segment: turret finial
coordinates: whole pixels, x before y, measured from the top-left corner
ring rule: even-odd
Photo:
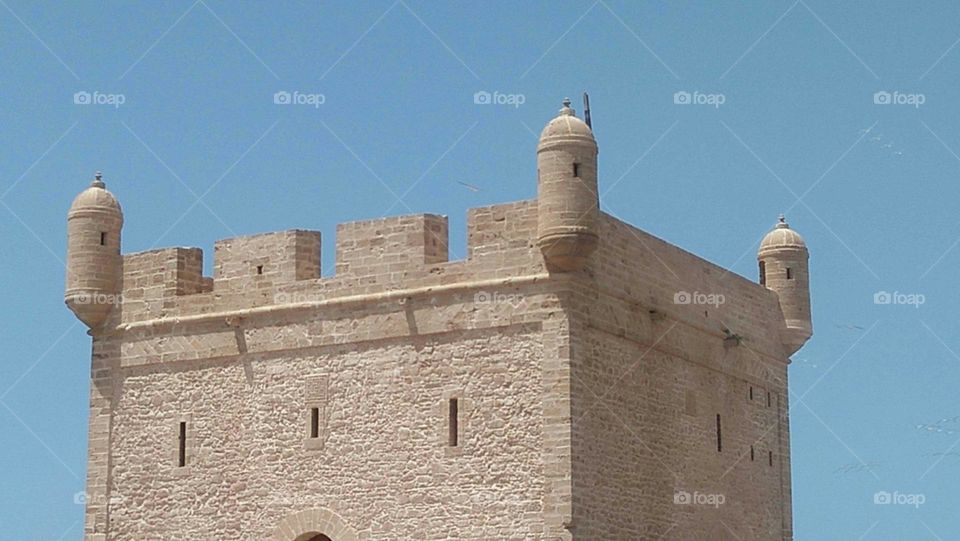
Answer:
[[[779,216],[778,222],[776,226],[777,228],[782,229],[788,229],[789,227],[785,220],[785,216],[782,212]]]
[[[92,187],[105,188],[105,184],[102,179],[102,171],[95,171],[95,178],[91,184]]]
[[[571,107],[571,101],[568,97],[563,100],[562,105],[563,103],[563,108],[558,112],[562,115],[575,116],[575,112]]]

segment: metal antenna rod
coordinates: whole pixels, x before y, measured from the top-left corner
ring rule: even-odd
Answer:
[[[588,93],[584,92],[583,94],[584,110],[584,120],[588,127],[592,128],[592,124]]]

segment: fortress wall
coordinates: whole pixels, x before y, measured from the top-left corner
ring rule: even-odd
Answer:
[[[537,325],[521,325],[400,340],[343,345],[269,355],[253,353],[244,357],[124,369],[113,410],[111,496],[120,502],[111,509],[110,538],[146,539],[169,534],[184,538],[267,539],[285,518],[305,509],[331,509],[368,539],[546,539],[543,508],[547,489],[543,445],[544,434],[543,337]],[[320,443],[306,443],[308,385],[324,385]],[[447,401],[454,395],[461,400],[460,447],[447,447]],[[175,468],[178,423],[185,418],[190,427],[187,467]]]
[[[744,346],[785,361],[781,337],[786,330],[777,295],[764,287],[606,214],[602,214],[599,224],[601,242],[589,265],[598,287],[613,295],[641,303],[644,309],[652,309],[688,324],[703,328],[719,336],[724,336],[724,328],[742,337]],[[621,329],[624,324],[612,320],[603,322]]]
[[[790,486],[780,476],[790,457],[783,454],[780,423],[783,389],[760,385],[710,367],[615,336],[595,328],[583,331],[572,369],[572,463],[575,539],[641,539],[734,541],[738,539],[790,540],[789,515],[784,516],[783,491]],[[716,415],[721,415],[722,452],[717,450]],[[766,403],[766,393],[771,391],[771,404]],[[773,452],[773,465],[769,464],[768,453]],[[754,386],[754,398],[750,400],[750,386]],[[690,503],[684,503],[684,494],[689,494]],[[754,460],[750,456],[750,446],[754,446]]]
[[[338,227],[336,276],[319,278],[319,233],[298,230],[218,241],[213,279],[201,277],[201,250],[174,247],[124,257],[124,302],[116,323],[131,324],[164,317],[164,324],[134,326],[94,341],[112,353],[110,454],[109,495],[123,499],[109,513],[119,537],[139,537],[151,531],[216,532],[216,536],[266,538],[285,517],[307,508],[329,508],[371,538],[558,538],[569,525],[582,538],[726,539],[716,520],[731,517],[738,536],[767,539],[775,524],[789,534],[789,463],[785,421],[786,363],[778,338],[783,323],[776,294],[604,214],[600,221],[600,247],[584,272],[541,278],[544,268],[536,243],[536,202],[526,201],[471,210],[468,216],[468,259],[447,262],[446,217],[419,215],[358,222]],[[452,460],[443,446],[442,406],[453,391],[473,402],[466,423],[472,439],[462,460]],[[323,447],[304,444],[304,385],[315,375],[329,383]],[[189,446],[195,461],[178,474],[170,464],[175,428],[182,418],[192,424]],[[678,490],[723,493],[732,504],[720,510],[673,505]],[[305,309],[180,321],[203,314],[321,301],[332,303]],[[675,293],[723,294],[724,302],[714,305],[675,303]],[[715,457],[714,415],[722,413],[726,451]],[[387,296],[347,302],[350,298],[424,287],[415,297]],[[724,327],[744,337],[740,345],[724,344]],[[741,455],[755,444],[755,460],[747,466]],[[489,281],[506,277],[526,280],[497,285]],[[766,464],[767,449],[775,450],[775,468]],[[756,401],[747,404],[748,387],[755,386]],[[126,486],[151,487],[130,494]]]

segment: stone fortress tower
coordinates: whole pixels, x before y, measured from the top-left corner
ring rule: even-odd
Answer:
[[[597,144],[591,131],[565,101],[559,115],[545,126],[537,149],[538,199],[469,210],[467,259],[448,261],[446,216],[423,214],[341,224],[336,231],[336,275],[320,277],[320,233],[297,229],[217,241],[212,277],[203,277],[200,248],[170,248],[120,255],[122,211],[99,176],[74,202],[68,215],[67,305],[90,329],[93,344],[85,539],[96,541],[128,539],[245,539],[286,541],[427,540],[792,540],[787,373],[789,358],[811,335],[807,248],[782,219],[759,247],[760,284],[754,283],[607,215],[598,208]]]

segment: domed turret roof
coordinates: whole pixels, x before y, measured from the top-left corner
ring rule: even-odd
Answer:
[[[565,98],[563,102],[563,107],[559,112],[558,116],[551,120],[544,128],[540,136],[541,141],[548,138],[557,137],[585,137],[593,139],[593,133],[589,126],[575,115],[575,111],[570,106],[571,102],[569,98]]]
[[[88,209],[111,210],[122,213],[120,205],[116,198],[106,189],[105,184],[102,180],[102,174],[97,172],[94,180],[89,187],[78,195],[74,200],[70,209],[72,211],[83,209]]]
[[[800,234],[790,228],[786,222],[785,217],[781,215],[777,224],[763,239],[760,245],[759,251],[763,252],[767,250],[782,249],[790,249],[805,250],[806,246],[805,242]]]

